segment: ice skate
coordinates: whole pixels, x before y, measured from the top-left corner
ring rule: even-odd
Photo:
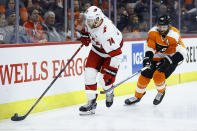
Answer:
[[[160,104],[165,94],[165,90],[163,93],[160,93],[158,92],[153,102],[154,105],[156,105]]]
[[[140,98],[138,98],[134,96],[134,97],[129,98],[125,100],[125,104],[127,105],[131,105],[137,103],[142,99]],[[144,92],[143,96],[147,93],[145,92]]]
[[[88,101],[88,103],[84,105],[79,108],[80,113],[78,114],[83,115],[90,115],[95,114],[95,110],[97,106],[96,99]]]
[[[125,100],[125,104],[127,105],[131,105],[136,103],[140,101],[141,99],[142,98],[138,98],[134,96],[134,97],[129,98]]]
[[[114,92],[110,92],[112,93],[107,93],[106,96],[106,107],[111,107],[111,106],[113,103],[114,96]]]

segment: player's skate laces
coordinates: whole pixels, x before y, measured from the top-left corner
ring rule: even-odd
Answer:
[[[162,100],[165,95],[165,91],[162,93],[160,93],[158,92],[153,102],[154,105],[156,105],[160,104]]]
[[[111,107],[111,106],[113,103],[114,93],[113,92],[109,94],[106,94],[106,105],[107,107]]]
[[[125,100],[125,104],[128,105],[134,104],[140,101],[141,99],[142,98],[138,98],[134,96],[134,97],[129,98]]]
[[[95,110],[97,106],[96,99],[88,101],[88,103],[84,105],[79,108],[80,114],[81,115],[86,115],[95,114]]]

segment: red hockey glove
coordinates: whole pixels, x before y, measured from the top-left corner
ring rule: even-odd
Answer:
[[[82,44],[86,45],[84,46],[89,46],[90,42],[91,42],[90,38],[87,38],[81,37],[80,42],[81,40]]]
[[[110,67],[106,68],[105,69],[105,73],[103,77],[103,78],[105,82],[105,86],[107,86],[113,84],[115,81],[115,79],[118,69],[116,68],[108,66]]]
[[[89,33],[84,31],[86,30],[84,29],[82,29],[81,32],[81,39],[80,40],[82,43],[83,44],[86,46],[89,46],[89,44],[91,41],[90,36],[89,38]]]

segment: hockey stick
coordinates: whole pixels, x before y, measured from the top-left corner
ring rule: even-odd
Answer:
[[[66,68],[73,59],[81,49],[83,46],[83,44],[82,44],[70,59],[65,66],[53,80],[47,88],[43,93],[34,104],[27,113],[23,116],[18,116],[18,115],[16,112],[11,118],[12,121],[20,121],[25,119],[30,113],[38,103],[43,97],[51,87],[61,74]]]
[[[84,91],[87,93],[94,94],[105,94],[110,91],[117,87],[126,81],[130,79],[141,72],[147,69],[148,68],[150,67],[145,67],[141,69],[135,73],[131,76],[130,76],[124,80],[123,80],[115,85],[114,85],[110,88],[106,90],[102,91],[88,90]]]

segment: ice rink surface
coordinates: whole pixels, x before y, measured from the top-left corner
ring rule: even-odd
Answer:
[[[98,101],[98,103],[95,115],[87,116],[80,116],[78,109],[80,105],[58,109],[48,111],[40,113],[30,114],[25,120],[17,122],[11,121],[10,119],[2,120],[0,122],[0,130],[3,131],[76,131],[80,130],[87,131],[121,131],[125,130],[130,131],[197,131],[197,81],[193,82],[167,87],[166,94],[161,104],[156,106],[152,104],[154,98],[157,92],[155,89],[147,92],[141,101],[137,104],[129,106],[124,105],[124,100],[132,95],[127,96],[117,97],[115,98],[113,106],[110,108],[105,107],[105,100]]]

